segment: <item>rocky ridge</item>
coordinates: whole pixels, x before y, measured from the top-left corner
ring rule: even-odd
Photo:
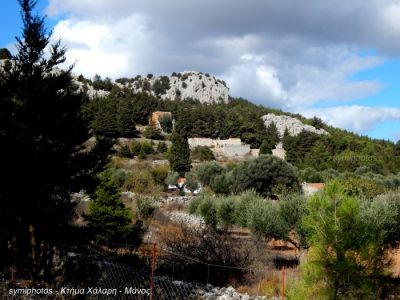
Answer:
[[[270,113],[261,117],[264,122],[265,127],[268,127],[273,122],[276,126],[280,137],[283,137],[286,128],[291,136],[296,136],[303,130],[321,135],[322,134],[330,134],[323,129],[318,129],[313,126],[302,123],[299,119],[285,115],[277,115]]]
[[[146,76],[137,76],[134,78],[129,80],[123,79],[117,80],[117,84],[121,87],[129,88],[136,92],[146,92],[155,96],[159,96],[163,99],[185,99],[189,98],[196,99],[203,103],[215,103],[222,102],[227,103],[229,96],[229,89],[224,81],[217,78],[206,73],[190,71],[184,71],[186,72],[179,73],[173,72],[171,76],[154,76],[150,74]]]

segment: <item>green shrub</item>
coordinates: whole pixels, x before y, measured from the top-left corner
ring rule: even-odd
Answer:
[[[323,182],[324,179],[323,178],[320,173],[313,168],[309,167],[304,169],[299,172],[299,176],[301,181],[304,182],[316,183]]]
[[[234,192],[239,193],[248,189],[253,189],[262,196],[269,196],[273,194],[277,191],[286,193],[293,192],[298,192],[300,189],[300,183],[296,169],[285,161],[279,158],[269,155],[263,155],[255,159],[250,159],[239,164],[232,172],[232,187]]]
[[[225,172],[223,173],[215,176],[212,180],[210,186],[213,191],[217,194],[222,194],[227,195],[232,193],[232,172]]]
[[[235,210],[236,212],[235,202],[228,198],[220,202],[217,208],[217,216],[218,222],[223,228],[227,228],[231,226],[235,223]]]
[[[137,169],[129,175],[125,183],[124,188],[139,194],[157,195],[162,191],[162,187],[156,183],[149,168],[140,168],[142,169]]]
[[[216,207],[211,198],[205,198],[200,204],[198,208],[199,213],[200,213],[204,220],[206,224],[214,228],[215,228],[218,222],[217,219],[217,212]]]
[[[134,156],[138,156],[141,152],[142,148],[141,143],[135,140],[133,140],[130,146],[130,150],[131,152]]]
[[[149,155],[154,153],[153,145],[148,141],[143,141],[141,144],[141,149],[145,155]]]
[[[159,96],[165,94],[166,92],[170,87],[170,80],[168,76],[161,76],[155,80],[153,84],[152,89],[154,91],[155,95]]]
[[[151,174],[155,183],[158,185],[163,186],[165,183],[165,181],[169,173],[169,167],[166,165],[159,165],[161,166],[156,166],[150,169]]]
[[[153,126],[149,126],[147,127],[146,127],[143,133],[143,136],[148,139],[157,140],[163,140],[164,138],[160,129],[152,127]]]
[[[189,191],[193,192],[201,187],[198,180],[195,175],[191,172],[188,173],[187,172],[185,176],[186,180],[185,186]]]
[[[120,194],[117,183],[112,178],[110,171],[105,171],[99,175],[100,183],[95,192],[95,194],[89,208],[90,209],[90,213],[88,217],[89,225],[95,234],[96,240],[101,243],[110,242],[120,242],[126,239],[132,232],[132,223],[129,209],[125,208],[120,199]]]
[[[195,146],[191,151],[191,159],[194,160],[202,162],[207,161],[215,160],[215,157],[213,153],[209,147],[205,146]]]
[[[172,118],[168,115],[162,115],[159,120],[160,125],[162,129],[165,133],[171,133],[173,128],[173,123]]]
[[[400,210],[396,209],[400,205],[394,205],[382,198],[368,199],[354,195],[349,195],[347,187],[336,181],[328,184],[322,193],[315,194],[307,203],[307,213],[303,221],[308,233],[308,241],[311,246],[307,261],[303,268],[302,285],[309,288],[307,298],[311,295],[318,295],[318,299],[379,299],[381,284],[380,278],[384,274],[386,267],[385,249],[389,247],[393,240],[399,240],[399,235],[390,237],[391,233],[398,223]]]
[[[118,152],[118,155],[122,157],[132,158],[134,156],[132,152],[130,147],[128,145],[125,145],[121,146]]]
[[[167,152],[168,150],[167,144],[164,142],[159,142],[157,146],[157,152],[163,154]]]
[[[368,198],[372,198],[376,196],[385,192],[385,188],[384,185],[372,180],[355,177],[350,175],[346,177],[339,179],[339,183],[343,186],[345,193],[350,196],[363,196]]]
[[[203,186],[209,186],[216,176],[220,175],[224,172],[224,168],[219,164],[216,162],[206,162],[208,163],[204,163],[197,166],[193,169],[193,172],[199,180]]]
[[[141,196],[140,195],[135,197],[137,208],[138,218],[142,220],[145,219],[146,219],[152,216],[156,208],[156,205],[149,197]]]

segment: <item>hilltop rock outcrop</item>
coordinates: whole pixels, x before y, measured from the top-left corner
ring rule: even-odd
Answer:
[[[136,92],[146,92],[164,99],[186,99],[190,98],[198,100],[203,103],[218,103],[222,102],[227,103],[229,96],[229,89],[224,81],[216,78],[216,77],[200,72],[187,71],[180,73],[174,73],[170,76],[154,76],[150,75],[144,76],[139,76],[127,81],[120,81],[118,84],[122,87],[133,89]]]
[[[322,129],[318,129],[313,126],[302,123],[299,119],[285,115],[276,115],[270,112],[269,114],[262,116],[263,121],[265,126],[268,127],[273,122],[276,126],[280,137],[283,137],[286,128],[291,136],[296,136],[303,130],[321,135],[322,134],[328,134],[327,130]]]

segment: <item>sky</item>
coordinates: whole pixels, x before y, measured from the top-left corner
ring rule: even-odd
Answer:
[[[67,64],[76,63],[74,72],[91,78],[95,73],[115,79],[150,73],[159,75],[188,70],[207,72],[226,81],[230,89],[230,96],[246,98],[254,103],[302,114],[308,117],[318,116],[328,124],[380,139],[400,140],[400,0],[247,0],[167,0],[38,0],[37,13],[46,14],[48,28],[53,30],[53,39],[61,38],[67,49]],[[2,0],[0,14],[0,47],[6,47],[13,51],[14,37],[20,34],[21,24],[17,0]]]

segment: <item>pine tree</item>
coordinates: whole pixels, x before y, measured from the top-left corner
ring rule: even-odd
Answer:
[[[278,143],[280,139],[279,135],[278,130],[274,122],[271,122],[267,128],[266,129],[266,139],[268,139],[273,148]]]
[[[260,148],[259,155],[270,154],[272,154],[272,151],[275,147],[273,143],[272,144],[270,140],[264,140],[261,145]]]
[[[120,199],[120,193],[117,184],[112,178],[110,171],[105,171],[100,174],[100,183],[96,190],[93,201],[90,206],[90,215],[88,216],[89,224],[95,234],[96,240],[103,243],[110,242],[120,242],[127,238],[132,231],[132,223],[129,209],[124,206]]]
[[[182,118],[177,121],[176,125],[171,138],[172,144],[170,153],[169,157],[169,161],[171,166],[171,169],[179,173],[179,175],[184,176],[185,173],[191,171],[191,165],[190,150],[188,142],[188,128],[189,124],[187,124],[187,120],[184,116],[184,114],[181,114]]]
[[[86,127],[80,117],[80,109],[83,98],[72,84],[71,67],[64,71],[56,69],[56,66],[65,61],[65,50],[59,41],[50,46],[50,54],[45,56],[45,50],[49,44],[50,36],[46,31],[44,19],[32,13],[36,2],[31,0],[21,0],[23,27],[22,37],[17,39],[17,53],[10,68],[0,75],[0,142],[2,146],[0,152],[0,165],[7,176],[3,179],[0,194],[0,226],[1,230],[0,245],[11,243],[13,249],[18,251],[17,267],[30,273],[34,276],[40,272],[47,275],[50,269],[47,249],[51,249],[51,242],[60,238],[58,231],[67,221],[70,192],[73,178],[80,168],[75,162],[77,146],[88,138]]]
[[[0,48],[0,60],[5,59],[10,59],[12,56],[8,49],[6,48]]]

